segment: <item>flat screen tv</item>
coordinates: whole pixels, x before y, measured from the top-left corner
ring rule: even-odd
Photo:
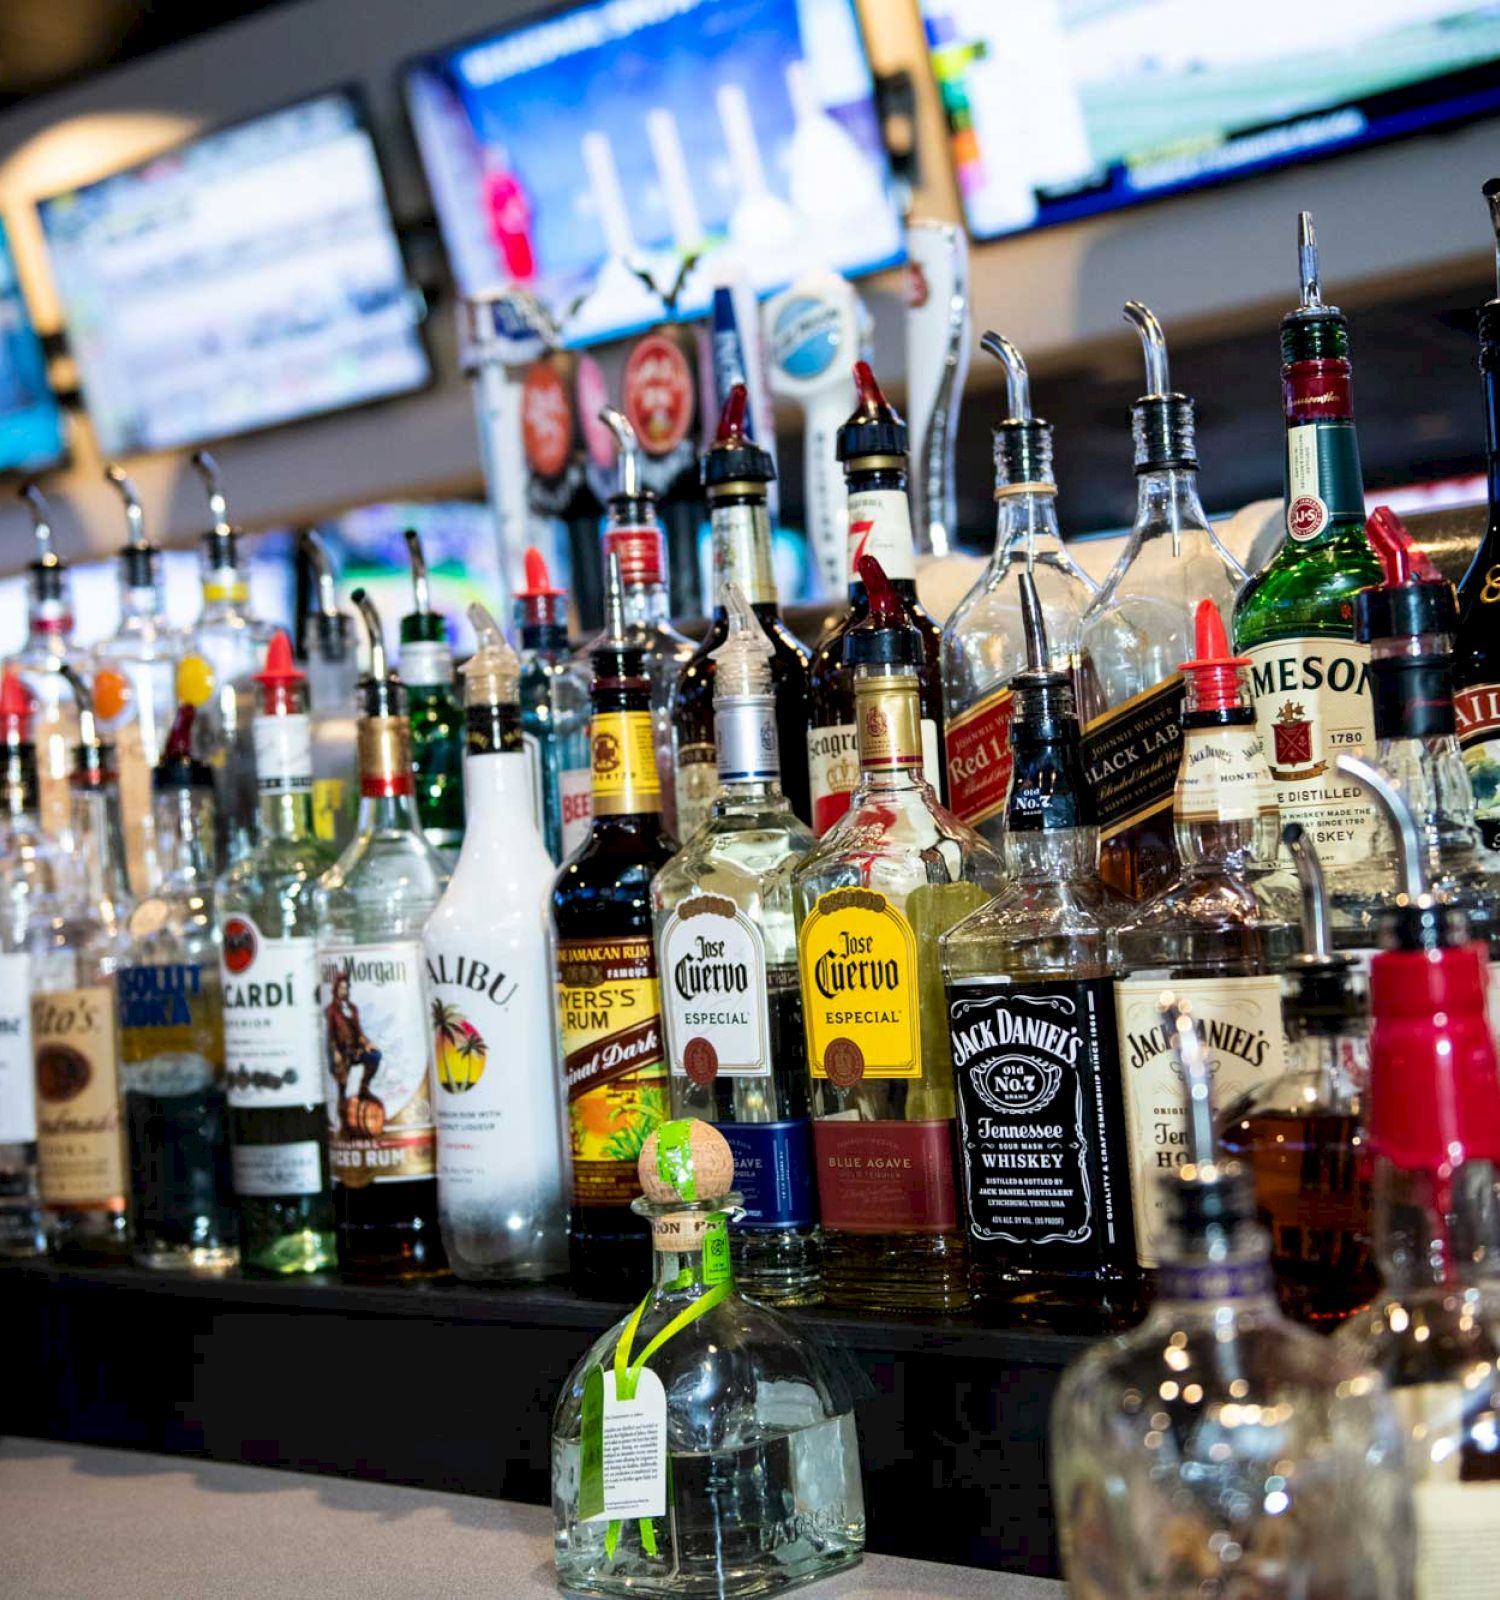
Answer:
[[[678,314],[695,317],[707,306],[717,268],[732,260],[761,294],[783,286],[813,266],[859,275],[902,260],[902,234],[854,0],[601,0],[421,59],[406,70],[408,104],[454,276],[465,294],[523,284],[547,302],[575,343],[624,334],[663,318],[661,299],[640,281],[637,268],[668,289],[685,254],[701,253],[700,265],[684,285]]]
[[[205,442],[416,390],[431,379],[417,299],[408,283],[373,144],[354,95],[336,90],[193,140],[145,163],[39,203],[40,216],[88,411],[106,456]]]
[[[1262,0],[1236,5],[1211,0],[920,0],[967,221],[976,238],[994,238],[1500,111],[1500,5],[1442,0]]]
[[[4,229],[0,223],[0,471],[32,472],[58,464],[66,453],[62,414],[47,379],[45,355],[23,298]]]

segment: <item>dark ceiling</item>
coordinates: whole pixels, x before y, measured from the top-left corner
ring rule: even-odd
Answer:
[[[52,90],[120,63],[146,54],[288,0],[0,0],[0,107]]]

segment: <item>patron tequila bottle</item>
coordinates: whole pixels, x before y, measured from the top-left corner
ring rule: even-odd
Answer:
[[[728,616],[727,635],[715,651],[713,678],[718,759],[717,794],[704,825],[654,879],[652,892],[673,1114],[702,1116],[725,1134],[741,1176],[744,1215],[734,1241],[737,1271],[748,1292],[771,1303],[807,1303],[819,1297],[818,1249],[806,1064],[791,886],[792,870],[813,845],[812,833],[794,816],[780,788],[774,646],[737,582],[730,580],[719,591]]]
[[[1138,1283],[1115,1010],[1118,967],[1110,946],[1110,928],[1129,905],[1100,884],[1090,796],[1083,775],[1072,671],[1050,652],[1037,586],[1024,570],[1018,584],[1027,636],[1028,665],[1008,680],[1015,705],[1007,736],[1014,763],[1005,823],[1006,884],[994,899],[949,929],[941,941],[959,1125],[959,1167],[973,1297],[979,1307],[1054,1326],[1095,1328],[1127,1322],[1136,1306]]]
[[[1085,767],[1094,798],[1101,843],[1100,873],[1105,882],[1134,899],[1145,900],[1170,884],[1179,865],[1171,810],[1179,763],[1183,683],[1178,665],[1193,647],[1195,607],[1206,597],[1226,616],[1245,574],[1211,529],[1199,499],[1192,399],[1170,389],[1165,338],[1159,322],[1147,306],[1131,301],[1124,312],[1139,334],[1145,356],[1148,391],[1132,408],[1138,500],[1135,524],[1121,556],[1083,618],[1081,637]]]
[[[999,888],[1002,868],[991,847],[942,808],[925,779],[919,696],[924,640],[874,557],[864,556],[858,567],[868,613],[846,636],[847,662],[853,674],[860,777],[848,810],[793,873],[804,1018],[813,1097],[814,1145],[824,1237],[824,1294],[834,1305],[948,1311],[968,1301],[967,1266],[954,1177],[954,1089],[938,942],[940,935]]]
[[[362,589],[352,594],[369,634],[370,671],[360,682],[361,803],[356,837],[319,881],[315,893],[327,1116],[340,1267],[347,1273],[378,1278],[419,1278],[446,1270],[438,1226],[434,1119],[430,1099],[434,1042],[423,990],[421,933],[447,882],[447,869],[423,833],[415,808],[406,687],[388,668],[379,614]]]
[[[994,552],[986,569],[943,627],[943,666],[947,714],[945,732],[949,800],[954,813],[998,847],[1002,841],[1011,774],[1010,725],[1014,710],[1010,681],[1029,662],[1020,585],[1024,574],[1034,583],[1045,622],[1051,667],[1076,674],[1082,617],[1097,589],[1093,582],[1075,565],[1062,542],[1056,514],[1056,484],[1052,467],[1052,427],[1032,414],[1027,367],[1019,350],[1006,338],[986,332],[981,346],[1005,365],[1008,415],[994,427],[995,495],[998,519]]]
[[[414,529],[405,530],[414,589],[414,609],[402,617],[400,625],[400,670],[408,695],[416,808],[425,836],[451,870],[461,845],[464,827],[463,752],[463,714],[454,690],[452,657],[444,617],[432,609],[428,571],[420,538]]]
[[[293,664],[289,638],[277,632],[256,681],[263,697],[253,727],[260,806],[259,839],[253,851],[221,878],[215,894],[219,932],[233,1183],[239,1209],[242,1263],[248,1272],[284,1274],[331,1269],[336,1259],[323,1073],[314,887],[333,859],[332,848],[316,837],[313,818],[315,772],[306,678]]]
[[[694,1119],[666,1123],[641,1149],[636,1212],[650,1224],[655,1283],[642,1302],[597,1342],[570,1375],[553,1413],[552,1476],[557,1577],[568,1593],[610,1596],[767,1596],[855,1564],[864,1546],[865,1521],[855,1422],[848,1394],[796,1326],[737,1291],[726,1226],[738,1209],[731,1152],[715,1130]]]

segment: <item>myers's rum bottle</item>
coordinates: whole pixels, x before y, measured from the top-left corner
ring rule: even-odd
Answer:
[[[410,734],[404,684],[388,671],[379,615],[362,589],[352,593],[370,635],[370,673],[360,683],[361,802],[356,837],[318,883],[316,901],[326,1098],[340,1268],[362,1276],[409,1278],[434,1275],[446,1266],[438,1228],[435,1129],[430,1097],[434,1041],[424,994],[421,933],[447,882],[447,869],[422,832],[414,802]]]
[[[572,1159],[572,1196],[568,1246],[572,1280],[579,1291],[615,1299],[628,1296],[650,1257],[646,1232],[632,1212],[635,1165],[647,1137],[668,1116],[668,1083],[657,964],[652,938],[650,882],[673,853],[673,842],[663,829],[645,636],[625,623],[619,554],[609,553],[605,630],[592,648],[593,817],[588,838],[561,870],[551,894],[551,918],[556,944],[558,1013]]]

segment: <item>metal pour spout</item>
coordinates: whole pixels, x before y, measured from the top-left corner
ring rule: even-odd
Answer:
[[[91,751],[97,751],[103,748],[103,742],[99,736],[90,689],[76,669],[66,662],[59,662],[56,668],[69,686],[77,705],[79,733],[79,745]]]
[[[1049,657],[1044,615],[1032,573],[1028,569],[1020,572],[1019,583],[1022,614],[1027,654],[1027,670],[1031,673],[1047,673],[1049,669]]]
[[[1164,331],[1155,313],[1140,301],[1129,301],[1124,305],[1123,315],[1137,330],[1145,358],[1147,387],[1145,398],[1165,397],[1172,393],[1169,376],[1168,355]]]
[[[1289,823],[1282,829],[1282,840],[1292,857],[1301,888],[1301,927],[1305,957],[1326,964],[1333,960],[1330,932],[1329,905],[1321,863],[1316,850],[1303,827],[1296,823]]]
[[[641,453],[637,433],[630,421],[620,410],[612,406],[606,406],[599,412],[599,419],[610,431],[615,438],[620,457],[618,493],[624,497],[635,498],[641,494]]]
[[[358,610],[366,630],[370,655],[370,668],[369,677],[377,684],[384,684],[390,676],[381,619],[374,603],[363,588],[356,588],[351,595],[351,600]]]
[[[1318,247],[1311,212],[1303,211],[1298,213],[1297,233],[1299,274],[1301,294],[1301,310],[1324,310],[1322,295]]]
[[[325,618],[334,619],[341,615],[338,608],[335,579],[330,558],[321,537],[313,530],[309,529],[302,532],[300,540],[307,564],[313,578],[318,612]]]
[[[28,482],[19,492],[20,499],[29,507],[33,522],[33,529],[37,547],[36,566],[56,569],[62,564],[52,545],[51,511],[47,500],[35,483]]]
[[[416,613],[429,616],[432,612],[429,574],[420,537],[416,529],[408,528],[404,533],[412,574]]]
[[[1011,340],[993,331],[987,331],[981,335],[981,348],[1002,363],[1005,372],[1007,391],[1007,420],[1030,421],[1033,417],[1029,385],[1029,373],[1024,357]]]
[[[109,463],[105,470],[105,478],[116,490],[123,501],[129,534],[127,543],[130,547],[139,550],[146,550],[150,548],[144,532],[144,512],[138,493],[131,479],[117,463]]]
[[[200,449],[191,456],[191,464],[198,473],[204,485],[208,500],[210,513],[214,520],[213,533],[226,535],[232,531],[227,512],[227,503],[217,462],[211,453]]]
[[[1488,204],[1495,244],[1497,299],[1500,299],[1500,177],[1489,179],[1482,187],[1482,193]]]
[[[1159,1000],[1162,1033],[1173,1050],[1181,1067],[1187,1096],[1188,1149],[1191,1162],[1200,1169],[1215,1166],[1217,1150],[1213,1121],[1212,1082],[1199,1031],[1188,1000],[1165,990]]]
[[[611,550],[607,557],[605,578],[603,643],[619,648],[628,642],[625,615],[624,588],[619,553]]]

